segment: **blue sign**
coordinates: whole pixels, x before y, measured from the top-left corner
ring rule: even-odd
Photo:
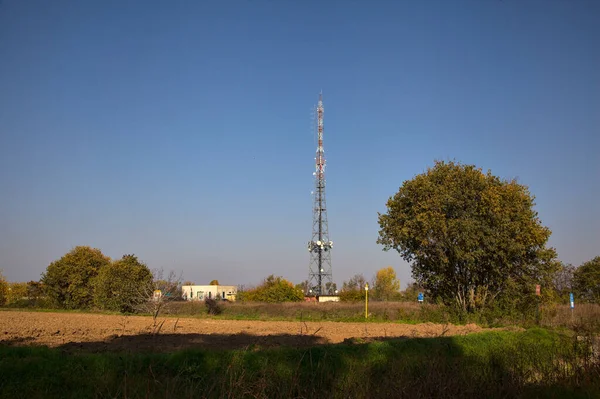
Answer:
[[[421,291],[418,295],[418,300],[419,302],[423,302],[423,299],[424,297],[422,292]]]
[[[569,294],[570,298],[570,308],[573,309],[574,307],[574,298],[573,293],[571,293]]]

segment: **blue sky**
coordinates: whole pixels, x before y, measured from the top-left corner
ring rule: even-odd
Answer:
[[[334,280],[339,284],[357,272],[371,278],[380,267],[394,266],[404,286],[411,271],[395,252],[384,253],[377,243],[377,214],[404,181],[423,171],[437,159],[474,164],[505,178],[517,177],[535,195],[540,218],[554,232],[550,241],[563,261],[578,264],[600,254],[599,172],[600,124],[600,2],[594,0],[284,1],[234,0],[212,1],[33,1],[5,0],[0,2],[0,270],[12,281],[38,279],[49,263],[77,245],[91,245],[113,258],[134,252],[152,268],[181,270],[185,278],[204,284],[217,277],[221,283],[252,284],[273,273],[297,282],[307,278],[309,256],[305,246],[311,235],[314,144],[309,112],[323,89],[325,109],[325,150],[328,161],[327,194]]]

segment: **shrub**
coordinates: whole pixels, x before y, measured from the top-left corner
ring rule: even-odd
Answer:
[[[304,300],[304,293],[299,289],[295,288],[292,283],[280,277],[276,277],[271,275],[265,279],[262,284],[255,288],[244,292],[238,299],[247,301],[264,302],[274,303],[281,302],[296,302]]]
[[[123,258],[101,269],[93,281],[94,295],[94,301],[95,305],[102,309],[107,310],[118,311],[124,313],[131,313],[135,311],[137,306],[146,302],[149,298],[147,293],[151,291],[152,281],[152,274],[146,265],[138,261],[137,257],[133,255],[125,255]]]
[[[340,301],[345,302],[355,302],[364,301],[365,299],[365,294],[364,290],[352,289],[345,289],[347,290],[342,290],[339,294]]]
[[[207,298],[205,299],[205,303],[206,309],[208,314],[213,315],[218,315],[222,313],[222,308],[217,301],[211,298]]]

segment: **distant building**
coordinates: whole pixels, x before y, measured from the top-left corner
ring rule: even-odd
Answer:
[[[225,300],[235,301],[237,294],[237,286],[221,285],[182,285],[182,294],[184,299],[189,301],[196,300],[205,300],[206,298],[218,300],[227,299]]]
[[[339,302],[340,300],[339,296],[337,295],[319,295],[318,297],[317,295],[317,300],[319,303],[326,302]]]

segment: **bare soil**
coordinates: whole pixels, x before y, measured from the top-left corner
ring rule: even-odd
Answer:
[[[301,347],[340,342],[354,343],[395,338],[430,337],[460,335],[483,331],[482,327],[472,324],[463,326],[443,325],[428,323],[415,325],[392,323],[301,322],[283,321],[255,321],[161,317],[154,324],[152,317],[72,313],[55,313],[12,311],[0,311],[0,345],[42,345],[61,348],[70,351],[170,351],[187,348],[228,349],[284,346]]]

